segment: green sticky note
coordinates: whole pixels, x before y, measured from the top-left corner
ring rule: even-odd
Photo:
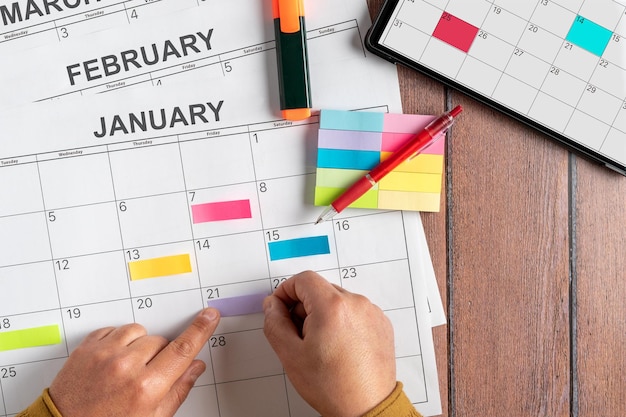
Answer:
[[[40,327],[25,329],[10,331],[4,331],[0,332],[0,351],[6,351],[34,347],[60,344],[62,340],[60,330],[58,325],[50,325]]]

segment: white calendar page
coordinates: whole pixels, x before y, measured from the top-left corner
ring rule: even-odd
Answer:
[[[164,16],[71,39],[66,42],[22,51],[0,62],[0,78],[7,93],[0,95],[0,108],[36,101],[51,100],[104,93],[112,93],[130,88],[157,88],[193,82],[201,84],[256,72],[269,72],[268,77],[277,77],[274,36],[270,4],[254,0],[201,1],[201,7],[193,7]],[[341,89],[344,83],[361,83],[365,78],[375,80],[381,89],[398,90],[397,79],[392,70],[365,51],[362,38],[371,24],[365,2],[361,0],[351,0],[338,3],[331,0],[318,0],[314,2],[306,2],[307,30],[313,100],[314,107],[321,108],[316,95],[327,89]],[[431,320],[434,327],[446,323],[446,317],[431,263],[425,272]],[[338,95],[332,105],[335,109],[354,108],[350,98]],[[364,74],[364,78],[356,77],[347,74]],[[336,83],[337,76],[345,78]],[[277,90],[273,94],[278,101]],[[21,62],[18,67],[13,62]]]
[[[377,42],[391,54],[395,54],[406,62],[481,99],[489,102],[553,135],[576,149],[626,174],[626,7],[623,1],[607,0],[495,0],[399,0]]]
[[[313,205],[317,119],[296,123],[277,120],[269,96],[278,85],[260,74],[177,90],[177,95],[155,90],[134,95],[139,90],[32,105],[0,114],[2,128],[0,162],[0,288],[0,333],[59,325],[62,343],[0,351],[0,416],[11,416],[29,404],[51,380],[71,351],[94,328],[137,321],[151,332],[173,338],[211,298],[270,292],[285,278],[304,269],[314,269],[334,283],[367,296],[384,310],[395,326],[398,378],[405,382],[408,395],[427,416],[441,412],[429,318],[423,303],[424,281],[418,276],[421,226],[419,213],[364,211],[349,211],[332,222],[313,225],[320,208]],[[295,393],[262,333],[263,314],[225,318],[201,355],[209,369],[197,383],[179,416],[299,416],[316,415]],[[169,256],[188,256],[192,271],[134,281],[128,270],[133,261],[158,259]],[[252,216],[224,221],[195,222],[191,214],[194,206],[227,201],[248,201]],[[272,259],[271,244],[309,238],[326,240],[329,248],[312,254]],[[342,92],[359,98],[358,103],[373,108],[398,108],[397,97],[379,89],[345,84]],[[169,127],[130,132],[130,115],[153,110],[158,124],[162,108]],[[205,111],[206,120],[191,124],[191,107],[197,115],[209,103],[220,112]],[[318,98],[329,105],[337,93],[330,91]],[[109,129],[106,137],[99,137],[103,121]],[[384,99],[396,101],[385,106]]]
[[[43,326],[56,326],[61,340],[42,347],[23,345],[0,352],[0,416],[12,416],[28,405],[52,379],[74,347],[92,329],[138,321],[151,332],[173,338],[210,299],[269,292],[285,278],[304,269],[312,269],[349,290],[364,294],[383,309],[395,326],[398,378],[405,382],[408,395],[424,415],[438,415],[441,411],[430,322],[424,301],[425,285],[422,273],[428,260],[419,213],[348,211],[331,223],[312,225],[320,210],[313,205],[317,119],[296,123],[278,120],[277,79],[271,67],[228,77],[147,89],[128,89],[117,92],[27,105],[0,112],[0,301],[0,332],[28,331],[37,338]],[[178,416],[289,416],[316,415],[295,393],[262,334],[262,315],[224,318],[214,337],[201,354],[209,369],[198,382]],[[399,93],[393,67],[362,62],[360,66],[347,59],[331,70],[324,61],[311,63],[318,87],[314,99],[319,107],[375,109],[400,112]],[[251,216],[221,221],[194,221],[194,206],[235,201],[247,201]],[[189,261],[190,271],[173,271],[170,275],[133,278],[131,265],[139,261],[154,261],[181,256]],[[326,246],[309,246],[306,255],[273,257],[274,244],[295,245],[312,240],[326,242]],[[326,52],[333,54],[341,43],[331,42]]]
[[[0,55],[7,54],[30,48],[62,42],[94,32],[125,24],[131,24],[155,16],[162,15],[186,8],[205,4],[206,0],[77,0],[69,1],[23,0],[0,0]]]

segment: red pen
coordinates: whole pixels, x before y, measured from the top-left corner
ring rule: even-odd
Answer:
[[[416,156],[439,139],[453,124],[455,119],[462,111],[462,107],[459,105],[436,119],[426,126],[422,131],[417,134],[402,147],[356,182],[328,206],[318,218],[315,224],[332,219],[334,216],[342,211],[373,187],[390,172],[407,159],[412,158]]]

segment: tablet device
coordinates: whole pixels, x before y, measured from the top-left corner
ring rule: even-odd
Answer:
[[[366,37],[366,48],[392,62],[402,64],[427,74],[544,132],[577,151],[621,173],[626,176],[626,6],[622,0],[500,0],[496,2],[481,0],[387,0]]]

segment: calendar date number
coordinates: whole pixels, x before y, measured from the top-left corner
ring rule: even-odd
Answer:
[[[8,367],[4,368],[0,368],[0,379],[4,379],[13,378],[17,376],[17,372],[15,367]]]
[[[222,347],[226,347],[227,343],[225,336],[214,336],[210,338],[210,346],[213,348]]]

